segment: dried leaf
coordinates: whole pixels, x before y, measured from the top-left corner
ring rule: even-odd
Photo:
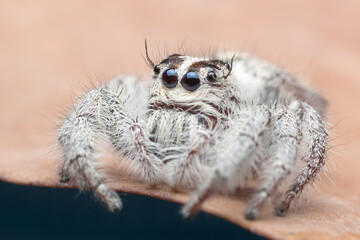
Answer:
[[[337,154],[330,153],[327,171],[329,178],[323,176],[317,190],[310,188],[293,206],[285,218],[276,217],[270,207],[262,213],[261,219],[251,222],[244,219],[244,211],[249,194],[240,193],[234,196],[212,196],[203,206],[203,210],[228,220],[263,236],[273,239],[360,239],[360,231],[360,154],[360,131],[358,106],[360,102],[360,73],[358,69],[360,62],[360,33],[357,28],[360,18],[356,11],[360,6],[358,1],[329,2],[324,0],[315,2],[311,1],[292,2],[274,1],[258,5],[256,1],[246,1],[233,3],[215,4],[204,12],[201,5],[192,5],[192,12],[205,14],[206,22],[189,14],[189,21],[177,20],[172,17],[188,10],[186,4],[174,7],[165,3],[142,3],[141,8],[148,10],[131,21],[133,33],[128,28],[130,13],[137,12],[139,7],[130,2],[124,5],[116,2],[100,11],[95,3],[83,2],[71,3],[71,11],[66,4],[43,2],[39,4],[4,2],[0,4],[0,16],[5,17],[7,21],[0,21],[0,33],[2,37],[0,66],[7,66],[0,74],[2,85],[0,92],[0,180],[28,185],[64,187],[57,182],[57,160],[54,154],[55,130],[51,121],[43,117],[59,122],[48,109],[63,108],[71,102],[69,91],[80,92],[78,86],[69,86],[67,79],[77,79],[79,75],[84,77],[83,65],[92,72],[118,73],[123,70],[143,69],[145,65],[137,51],[142,45],[143,35],[151,29],[154,42],[162,42],[164,29],[172,33],[166,19],[176,21],[176,31],[196,32],[200,30],[194,22],[201,23],[217,30],[216,37],[210,28],[201,36],[221,41],[224,36],[233,47],[240,42],[246,43],[250,39],[257,52],[278,63],[279,58],[270,57],[276,52],[287,61],[282,65],[294,71],[307,64],[306,73],[310,73],[314,84],[329,101],[329,126],[339,123],[332,131],[332,136],[344,137],[330,142]],[[145,184],[119,176],[110,185],[118,191],[148,195],[170,201],[185,203],[190,195],[186,192],[173,192],[164,186],[154,189]],[[160,20],[147,15],[166,5],[172,11],[163,14]],[[113,169],[116,159],[111,157],[107,162],[107,169]],[[208,16],[209,12],[216,14],[216,19]],[[346,142],[346,147],[335,145]],[[89,81],[83,77],[84,84]],[[118,176],[114,171],[111,176]],[[77,21],[66,21],[73,18]],[[142,62],[141,67],[135,65]]]

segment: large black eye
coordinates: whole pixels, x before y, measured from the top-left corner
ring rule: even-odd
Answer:
[[[210,71],[207,73],[207,77],[206,77],[209,82],[214,82],[216,79],[216,75],[213,71]]]
[[[178,81],[177,78],[177,74],[175,70],[173,69],[169,69],[165,71],[162,76],[162,82],[164,86],[168,88],[172,88],[176,87]]]
[[[225,63],[224,65],[229,71],[230,69],[230,65],[227,63]]]
[[[181,81],[182,86],[187,90],[190,91],[194,91],[200,87],[200,82],[199,75],[195,72],[187,72],[183,77]]]
[[[159,74],[161,69],[160,65],[156,65],[154,68],[154,72],[157,76]]]

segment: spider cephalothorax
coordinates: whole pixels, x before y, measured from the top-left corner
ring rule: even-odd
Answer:
[[[122,208],[121,201],[117,194],[107,186],[105,177],[97,170],[94,157],[100,137],[107,137],[121,156],[125,156],[131,162],[130,173],[136,175],[138,180],[153,184],[164,183],[174,188],[188,188],[196,190],[193,196],[183,209],[182,214],[187,217],[196,213],[202,202],[214,192],[232,193],[244,184],[244,180],[258,177],[260,181],[259,188],[251,199],[245,214],[247,219],[255,219],[266,201],[274,199],[282,189],[277,186],[289,179],[291,182],[275,210],[278,215],[283,216],[288,209],[291,202],[307,183],[313,180],[325,162],[327,139],[327,131],[322,119],[325,112],[326,103],[320,95],[298,82],[290,75],[273,65],[250,55],[239,53],[229,61],[210,58],[199,58],[175,54],[169,56],[157,64],[153,63],[147,55],[147,59],[153,70],[153,74],[148,92],[135,77],[127,76],[119,77],[102,86],[87,93],[68,117],[60,130],[58,140],[63,154],[60,169],[60,182],[66,182],[73,179],[81,186],[86,186],[93,190],[113,212]],[[305,164],[300,168],[296,167],[301,162]]]
[[[229,110],[230,106],[224,103],[229,97],[234,101],[239,100],[236,91],[236,87],[233,82],[227,78],[231,72],[231,65],[220,60],[211,60],[173,54],[154,67],[154,73],[149,92],[150,93],[149,104],[149,109],[164,108],[182,109],[184,111],[192,113],[200,113],[212,115],[222,114]]]

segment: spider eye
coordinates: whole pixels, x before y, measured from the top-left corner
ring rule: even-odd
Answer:
[[[208,81],[213,82],[216,80],[216,75],[213,71],[209,71],[207,74],[207,77],[206,77]]]
[[[181,81],[182,86],[187,90],[190,91],[194,91],[200,87],[200,82],[199,75],[195,72],[187,72],[183,77]]]
[[[165,71],[162,76],[162,82],[164,86],[168,88],[172,88],[176,87],[178,81],[177,78],[177,74],[175,70],[173,69],[169,69]]]
[[[229,71],[230,69],[230,65],[227,63],[225,63],[224,65]]]
[[[154,72],[157,76],[159,74],[161,69],[160,65],[156,65],[154,68]]]

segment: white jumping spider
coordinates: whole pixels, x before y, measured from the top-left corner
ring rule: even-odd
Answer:
[[[92,90],[85,95],[65,121],[59,132],[58,140],[62,153],[62,159],[60,169],[60,182],[67,182],[74,179],[79,186],[86,186],[96,193],[112,212],[121,210],[122,204],[118,194],[107,186],[105,176],[97,170],[94,155],[97,149],[99,138],[106,137],[121,156],[131,160],[132,168],[140,180],[152,185],[164,183],[174,188],[187,188],[196,189],[190,200],[182,209],[183,217],[189,217],[196,213],[204,200],[215,192],[232,193],[243,184],[244,180],[256,177],[261,180],[258,189],[252,197],[245,212],[246,219],[256,219],[266,200],[274,200],[279,193],[278,185],[291,176],[291,183],[275,209],[277,215],[284,216],[295,196],[299,194],[307,183],[314,179],[325,162],[328,134],[323,121],[326,105],[325,100],[318,94],[275,66],[248,54],[237,54],[229,61],[210,58],[198,58],[175,54],[169,56],[156,65],[150,59],[146,50],[146,59],[154,71],[148,91],[144,90],[142,83],[132,76],[119,77],[102,86]],[[297,167],[299,162],[304,163],[302,168]]]

